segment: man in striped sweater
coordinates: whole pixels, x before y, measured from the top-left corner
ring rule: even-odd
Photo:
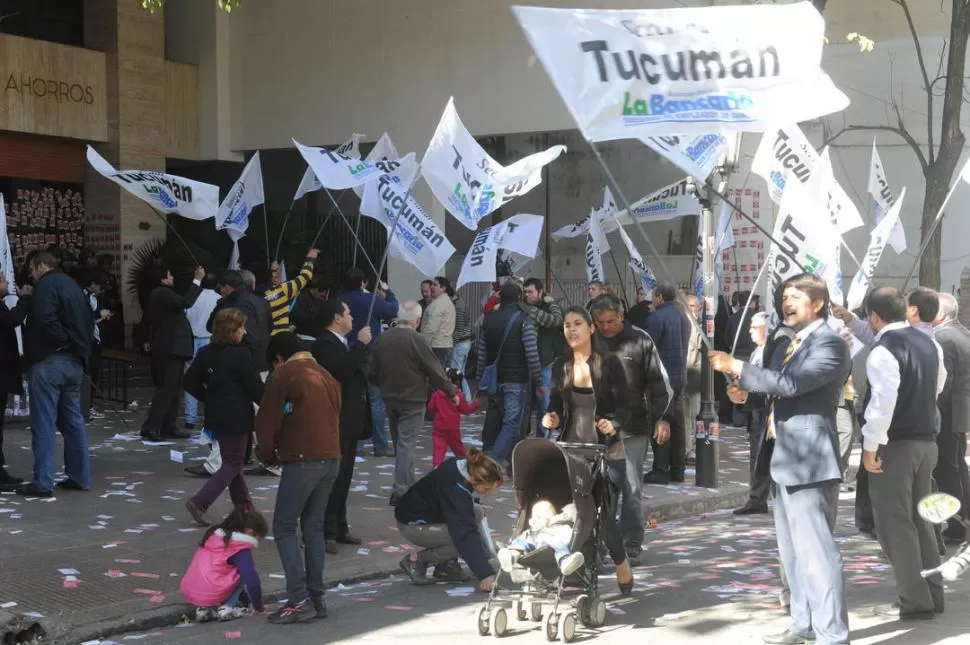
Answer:
[[[314,248],[309,250],[305,261],[298,275],[293,279],[286,282],[281,282],[278,262],[273,262],[269,269],[270,277],[269,286],[263,290],[263,296],[269,305],[271,312],[271,321],[270,334],[275,335],[279,333],[292,330],[290,319],[290,313],[292,304],[300,293],[312,280],[314,273],[315,261],[319,254],[319,250]]]

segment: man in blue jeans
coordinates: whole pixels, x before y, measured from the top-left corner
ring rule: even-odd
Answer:
[[[327,618],[327,608],[324,599],[325,515],[327,504],[340,469],[340,438],[341,388],[338,382],[318,364],[299,338],[290,331],[271,336],[266,359],[273,367],[256,417],[257,457],[265,464],[282,467],[274,514],[273,533],[286,578],[287,603],[268,617],[270,623],[285,624]],[[298,525],[302,536],[305,564],[297,536]]]
[[[537,331],[537,340],[539,356],[542,367],[542,385],[545,395],[537,401],[535,413],[535,431],[537,437],[544,437],[547,431],[542,425],[541,421],[549,406],[552,383],[552,365],[556,358],[562,355],[565,345],[563,330],[563,312],[560,305],[543,291],[543,282],[537,278],[528,278],[524,283],[523,295],[525,299],[518,305],[530,319]]]
[[[47,251],[36,254],[30,261],[31,277],[35,286],[25,326],[24,342],[29,371],[29,386],[34,468],[32,481],[16,489],[16,494],[35,497],[51,497],[54,486],[56,431],[60,430],[64,438],[64,459],[67,478],[55,483],[61,489],[84,491],[90,488],[91,480],[85,422],[81,410],[81,390],[86,370],[86,363],[93,340],[93,311],[78,284],[59,269],[59,260]]]
[[[496,369],[498,388],[495,407],[501,416],[501,427],[496,438],[486,436],[484,441],[486,453],[500,463],[508,463],[513,448],[520,439],[533,391],[541,401],[544,396],[541,365],[538,351],[536,330],[529,318],[519,308],[523,295],[522,287],[511,281],[503,284],[500,290],[500,306],[483,320],[478,346],[477,376],[480,383],[486,366],[494,365]]]

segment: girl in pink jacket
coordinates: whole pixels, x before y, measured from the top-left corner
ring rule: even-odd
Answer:
[[[228,621],[247,615],[251,608],[259,612],[264,610],[262,599],[260,579],[255,567],[252,551],[268,533],[268,526],[262,515],[249,506],[239,506],[218,526],[211,527],[203,537],[180,586],[182,593],[186,600],[196,606],[196,616],[199,623],[213,620]]]

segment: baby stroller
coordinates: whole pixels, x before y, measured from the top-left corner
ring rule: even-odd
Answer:
[[[552,604],[551,611],[545,615],[545,633],[548,641],[571,642],[576,636],[578,625],[597,629],[605,624],[607,611],[598,591],[597,555],[601,514],[608,506],[610,491],[604,456],[605,447],[597,444],[575,443],[556,443],[547,439],[531,438],[521,441],[512,452],[512,471],[519,511],[514,532],[517,536],[527,528],[532,504],[537,499],[549,500],[558,510],[571,502],[576,505],[576,518],[569,550],[583,552],[585,563],[575,574],[566,576],[561,573],[552,549],[544,546],[519,557],[512,574],[500,570],[488,600],[478,613],[478,631],[480,635],[502,637],[508,632],[509,622],[506,607],[514,602],[517,620],[543,621],[543,604]],[[567,610],[560,610],[566,583],[582,589]],[[509,588],[509,583],[522,585],[520,589]]]

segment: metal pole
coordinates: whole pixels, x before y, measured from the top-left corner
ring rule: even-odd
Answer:
[[[551,295],[552,272],[551,259],[551,217],[549,176],[548,165],[543,168],[543,181],[545,185],[545,216],[546,220],[544,229],[545,285]]]
[[[917,267],[931,240],[937,227],[941,221],[944,214],[944,209],[962,180],[959,176],[957,180],[951,188],[939,210],[924,240],[903,286],[904,293],[915,272]]]
[[[262,209],[264,214],[264,228],[265,242],[267,258],[267,268],[271,265],[273,259],[270,255],[270,242],[269,238],[268,217],[268,212],[265,205],[265,199],[262,205]]]
[[[349,220],[339,207],[330,190],[325,188],[326,192],[338,214],[339,214],[351,233],[355,242],[355,248],[354,246],[355,256],[358,248],[364,251],[364,257],[373,272],[377,273],[377,269],[373,264],[362,244],[359,239],[358,235],[350,225]],[[356,266],[356,258],[354,261],[354,266]]]
[[[714,259],[715,243],[713,235],[714,227],[710,188],[705,187],[699,193],[699,201],[701,205],[703,295],[703,327],[708,343],[701,348],[701,399],[699,412],[695,425],[695,437],[696,471],[695,482],[698,487],[717,488],[719,484],[719,432],[714,403],[714,379],[708,355],[709,348],[713,346],[715,299],[717,295],[714,271]]]
[[[325,227],[331,218],[334,212],[330,212],[324,220],[314,237],[310,244],[310,248],[315,248],[317,242]]]
[[[363,248],[359,240],[359,235],[361,216],[359,212],[356,216],[355,226],[352,230],[354,238],[357,243],[355,246],[353,252],[352,263],[356,268],[357,258],[357,254],[358,248],[364,250],[364,254],[367,259],[369,265],[373,268],[373,264],[370,259],[369,256]],[[341,211],[341,215],[349,228],[350,228],[349,222]],[[333,200],[332,195],[330,200]]]
[[[279,258],[280,250],[286,226],[289,218],[296,203],[295,197],[291,202],[291,204],[283,219],[280,233],[276,247],[274,257]]]

